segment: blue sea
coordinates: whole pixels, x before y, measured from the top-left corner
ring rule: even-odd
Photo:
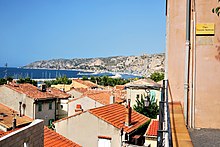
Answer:
[[[103,75],[111,76],[115,76],[115,74],[114,73],[106,72],[99,73],[93,72],[88,72],[76,70],[61,70],[43,69],[32,69],[18,68],[10,67],[6,68],[4,67],[0,67],[0,78],[9,77],[11,77],[15,79],[30,77],[32,79],[56,79],[54,78],[65,76],[69,78],[80,78],[83,76],[88,76],[86,77],[95,76],[105,76]],[[140,77],[130,74],[120,74],[121,78],[127,79],[131,78]]]

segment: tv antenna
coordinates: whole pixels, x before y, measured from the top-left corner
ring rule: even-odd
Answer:
[[[4,77],[6,80],[7,76],[7,68],[8,64],[6,62],[5,64],[5,72],[4,70],[5,74]]]

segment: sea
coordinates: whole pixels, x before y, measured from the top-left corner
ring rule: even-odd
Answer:
[[[104,75],[112,77],[119,77],[125,79],[140,77],[139,75],[135,75],[127,73],[122,73],[104,72],[90,72],[78,70],[64,70],[46,69],[29,69],[25,68],[7,67],[0,67],[0,78],[11,77],[14,79],[25,78],[29,77],[29,78],[38,80],[42,79],[46,79],[50,80],[51,79],[56,79],[54,78],[65,76],[69,78],[81,78],[84,76],[88,77],[95,76],[104,76]]]

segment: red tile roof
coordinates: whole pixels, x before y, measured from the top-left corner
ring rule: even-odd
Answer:
[[[71,88],[68,92],[72,90],[74,90],[81,93],[84,93],[89,89],[85,88]]]
[[[132,85],[143,85],[152,86],[156,86],[160,87],[161,85],[148,78],[149,79],[141,79],[127,83],[128,84],[124,84],[127,86]]]
[[[26,83],[24,84],[10,84],[4,85],[7,87],[17,92],[22,93],[26,95],[31,98],[36,99],[43,99],[60,98],[65,98],[70,97],[70,95],[63,92],[57,89],[56,91],[55,88],[51,88],[45,92],[43,92],[39,90],[38,89],[38,88],[31,84]]]
[[[60,146],[65,147],[81,147],[81,146],[75,143],[68,139],[56,132],[47,128],[48,127],[44,127],[44,147],[62,147]],[[11,130],[6,132],[2,131],[0,131],[0,138],[9,134],[20,129],[21,128],[16,128],[15,130]]]
[[[128,133],[129,133],[135,130],[142,125],[147,122],[147,121],[151,119],[137,112],[132,110],[131,119],[131,126],[126,126],[125,124],[126,108],[122,105],[115,103],[116,104],[112,104],[97,108],[91,109],[88,112],[105,121],[110,124],[119,129],[123,128],[124,131]]]
[[[86,96],[102,104],[106,105],[110,104],[110,96],[112,95],[110,91],[97,90],[93,90],[93,92],[89,91],[83,96]],[[124,101],[118,97],[115,97],[115,102],[120,103]]]
[[[75,143],[68,139],[56,132],[47,128],[48,127],[44,127],[44,147],[81,147],[81,146]]]
[[[53,87],[49,88],[48,88],[47,92],[53,95],[57,98],[70,98],[71,96],[71,95],[56,88],[51,88]]]
[[[90,88],[94,87],[98,87],[96,86],[98,85],[90,81],[86,80],[77,79],[73,79],[73,81],[80,83]]]
[[[159,127],[159,120],[154,119],[150,121],[152,122],[150,123],[146,132],[146,135],[149,136],[157,136],[157,132]]]
[[[16,123],[17,127],[22,127],[20,126],[26,125],[32,122],[32,119],[26,116],[22,116],[20,117],[18,113],[18,112],[15,111],[4,105],[0,103],[0,125],[9,130],[12,129],[12,122],[14,118],[14,114],[16,118]]]

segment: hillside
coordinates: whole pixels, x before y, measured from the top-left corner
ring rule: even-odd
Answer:
[[[57,59],[47,60],[37,61],[24,66],[24,68],[38,68],[57,69],[76,69],[94,71],[103,71],[118,72],[122,72],[136,74],[140,74],[146,76],[147,76],[156,71],[159,72],[164,72],[164,65],[165,55],[166,54],[163,53],[159,54],[155,54],[149,55],[145,54],[140,56],[118,56],[101,58],[85,58],[63,59]]]

